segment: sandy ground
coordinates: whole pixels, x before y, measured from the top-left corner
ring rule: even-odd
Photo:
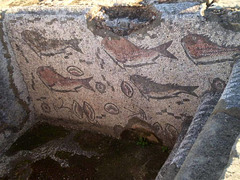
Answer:
[[[226,169],[224,175],[223,173],[223,177],[220,179],[231,180],[235,180],[240,179],[240,134],[236,141],[235,145],[233,146],[230,158],[229,165]]]
[[[97,4],[104,5],[123,4],[133,4],[131,5],[137,4],[143,0],[0,0],[0,8],[6,8],[18,6],[34,6],[38,5],[49,6],[61,6],[72,5]],[[163,0],[165,1],[167,0]]]
[[[157,0],[0,0],[0,9],[19,6],[34,6],[38,5],[47,6],[57,6],[76,5],[93,5],[93,4],[109,6],[116,5],[138,5],[142,3],[140,2],[146,2],[150,3],[152,2],[156,2]],[[159,4],[160,3],[173,2],[187,2],[185,1],[194,2],[192,1],[199,2],[204,2],[207,0],[158,0]],[[238,1],[240,0],[236,0]]]

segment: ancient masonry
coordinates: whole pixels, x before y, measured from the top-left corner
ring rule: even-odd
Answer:
[[[167,145],[172,147],[181,131],[183,122],[193,118],[201,99],[206,93],[222,91],[227,83],[231,72],[234,61],[238,58],[240,51],[240,31],[237,11],[221,9],[212,9],[204,3],[198,2],[161,3],[149,1],[130,4],[123,3],[107,4],[100,1],[91,4],[53,7],[42,6],[20,7],[5,9],[1,10],[0,27],[0,66],[1,84],[0,135],[2,146],[8,139],[13,140],[16,134],[34,122],[35,117],[43,116],[55,119],[63,119],[69,122],[86,122],[96,126],[109,127],[117,137],[120,131],[124,129],[132,117],[137,117],[149,125],[150,129]]]

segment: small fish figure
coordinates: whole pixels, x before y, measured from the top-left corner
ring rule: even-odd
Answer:
[[[37,68],[37,72],[36,72],[40,79],[44,84],[47,87],[51,90],[59,92],[77,92],[79,88],[83,87],[89,90],[94,91],[94,90],[89,83],[92,79],[92,77],[84,79],[72,79],[68,77],[64,77],[56,72],[52,67],[48,66],[41,66]]]
[[[106,93],[106,86],[101,82],[96,82],[95,87],[98,91],[98,92],[102,93],[100,94]]]
[[[95,121],[95,112],[93,108],[90,104],[85,101],[83,103],[83,111],[87,118],[90,123],[97,123],[99,122]]]
[[[165,99],[177,97],[179,97],[178,95],[182,93],[183,93],[198,97],[194,90],[198,88],[198,86],[182,86],[175,84],[169,84],[171,83],[165,84],[161,84],[154,82],[149,78],[143,76],[137,75],[134,75],[130,76],[130,81],[137,87],[139,91],[147,100],[154,99],[160,100]]]
[[[78,102],[74,100],[73,103],[72,107],[73,113],[74,114],[80,119],[84,118],[83,117],[83,113],[84,114],[83,108]]]
[[[118,39],[110,39],[106,37],[102,40],[102,44],[105,49],[107,54],[118,64],[120,63],[124,65],[123,66],[127,67],[127,63],[131,62],[135,62],[135,64],[140,64],[141,61],[148,60],[155,61],[160,55],[160,54],[166,57],[174,59],[177,59],[174,55],[170,53],[167,49],[172,43],[172,41],[165,43],[154,48],[149,49],[145,49],[137,46],[132,43],[126,39],[122,37]],[[152,62],[150,63],[147,64],[156,64]],[[114,58],[112,56],[113,54]]]
[[[137,111],[129,109],[125,107],[124,108],[132,113],[132,114],[128,116],[129,118],[138,117],[141,119],[146,121],[147,120],[148,120],[147,116],[145,112],[142,108],[138,107],[138,110]]]
[[[45,113],[50,113],[51,112],[51,108],[50,107],[47,103],[43,102],[41,105],[42,111]]]
[[[110,114],[115,115],[119,114],[119,112],[120,112],[118,108],[115,104],[111,103],[106,103],[104,106],[104,110]]]
[[[124,94],[129,98],[131,98],[133,96],[134,92],[133,88],[132,87],[128,82],[124,81],[122,81],[121,85],[121,89]]]
[[[64,51],[68,48],[71,48],[78,52],[83,53],[79,46],[78,46],[82,39],[76,39],[64,40],[52,39],[48,39],[44,37],[39,33],[35,31],[27,30],[26,30],[22,32],[21,35],[23,39],[28,45],[40,58],[41,60],[42,56],[53,56],[57,54],[61,54],[66,52]]]
[[[75,66],[68,66],[67,68],[67,72],[74,76],[80,77],[80,76],[84,75],[84,72],[82,70]]]
[[[234,57],[232,56],[236,55],[240,53],[240,47],[228,47],[220,46],[215,43],[211,41],[210,41],[208,37],[200,34],[188,34],[188,35],[181,39],[181,43],[188,57],[196,64],[212,64],[222,62],[229,61]]]
[[[80,119],[82,119],[84,116],[85,115],[88,121],[89,122],[95,124],[93,123],[98,123],[95,118],[95,112],[93,108],[90,104],[85,101],[83,102],[83,106],[81,106],[78,102],[77,103],[74,99],[72,107],[73,113],[76,116]]]

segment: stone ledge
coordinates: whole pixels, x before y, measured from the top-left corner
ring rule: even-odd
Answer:
[[[218,113],[210,118],[200,134],[199,134],[198,138],[193,146],[186,159],[180,170],[175,178],[177,180],[191,179],[198,180],[214,180],[219,179],[228,161],[230,152],[236,138],[239,134],[240,130],[240,120],[223,113]]]
[[[240,77],[239,73],[240,67],[240,59],[236,60],[228,83],[222,95],[211,116],[208,120],[206,124],[196,140],[187,157],[175,178],[176,180],[187,179],[204,179],[208,180],[215,179],[219,179],[226,166],[228,161],[231,148],[234,144],[235,140],[240,132],[240,119],[239,115],[240,101],[239,89],[240,83]],[[238,167],[238,164],[233,167]]]
[[[167,160],[159,172],[157,178],[155,179],[163,180],[167,180],[174,179],[185,160],[194,143],[195,143],[198,136],[202,129],[205,125],[210,115],[212,114],[213,110],[221,96],[221,92],[208,92],[202,97],[201,102],[198,107],[197,111],[191,123],[182,128],[183,129],[178,138],[178,140],[173,149]],[[186,129],[185,133],[183,130],[186,128]]]
[[[219,101],[214,110],[213,114],[216,114],[220,112],[223,112],[229,115],[237,118],[240,119],[240,90],[239,92],[240,86],[240,60],[236,60],[228,83]]]

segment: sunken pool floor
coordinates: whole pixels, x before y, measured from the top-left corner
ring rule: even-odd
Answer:
[[[118,139],[92,131],[82,130],[66,129],[60,126],[51,125],[45,122],[42,122],[37,124],[22,135],[15,142],[1,158],[0,163],[1,168],[5,169],[4,175],[0,175],[0,179],[28,179],[32,180],[39,179],[43,180],[54,179],[81,179],[113,180],[147,179],[145,180],[155,179],[156,175],[167,158],[169,154],[169,151],[167,147],[161,145],[161,143],[151,143],[143,137],[132,133],[125,133],[124,138]]]

